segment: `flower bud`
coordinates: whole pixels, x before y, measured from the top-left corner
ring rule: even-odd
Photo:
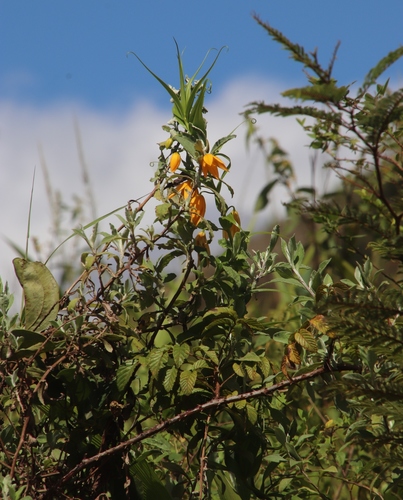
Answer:
[[[236,233],[240,231],[240,217],[237,211],[235,210],[233,210],[231,214],[237,223],[239,225],[232,224],[232,226],[230,228],[230,232],[232,239]],[[225,230],[223,230],[223,237],[227,239],[229,238],[228,232]]]
[[[160,148],[160,150],[169,149],[171,146],[173,142],[173,141],[172,137],[169,137],[169,138],[164,141],[163,141],[159,143],[158,144]]]
[[[178,152],[175,152],[171,155],[169,167],[171,172],[175,172],[179,166],[181,162],[181,158]]]

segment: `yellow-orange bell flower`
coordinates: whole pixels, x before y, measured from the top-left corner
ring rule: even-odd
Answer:
[[[185,200],[189,197],[193,190],[193,186],[191,182],[189,180],[185,180],[185,181],[175,187],[176,193],[174,192],[169,195],[169,198],[171,198],[177,194],[181,195]]]
[[[209,256],[210,254],[210,250],[205,233],[204,231],[201,231],[196,235],[195,240],[195,247],[203,248]],[[205,266],[209,264],[208,263],[207,259],[203,259],[198,250],[198,265],[199,267],[202,262],[204,267]]]
[[[203,156],[200,161],[200,165],[204,176],[207,177],[208,174],[211,174],[214,178],[219,179],[218,167],[219,168],[225,171],[229,171],[222,160],[216,156],[209,153]]]
[[[206,209],[206,202],[204,196],[200,194],[197,189],[195,189],[191,198],[189,206],[190,214],[190,221],[196,226],[199,224],[200,220],[204,217]]]
[[[205,249],[208,255],[210,255],[210,250],[205,233],[204,231],[201,231],[196,235],[195,240],[195,246],[200,247]]]
[[[238,225],[232,224],[230,231],[231,237],[233,238],[236,233],[240,231],[240,227],[239,227],[241,223],[240,221],[240,217],[237,211],[235,210],[234,209],[231,213]],[[229,238],[228,232],[225,230],[223,230],[223,237],[227,239]]]
[[[169,167],[171,172],[175,172],[180,165],[181,161],[181,158],[178,152],[175,152],[171,155]]]

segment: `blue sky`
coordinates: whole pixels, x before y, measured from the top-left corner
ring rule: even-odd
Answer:
[[[170,104],[166,93],[133,56],[127,57],[129,51],[135,51],[150,68],[170,84],[177,85],[177,66],[174,36],[184,53],[185,71],[192,75],[209,49],[227,46],[211,74],[213,93],[207,99],[210,143],[234,129],[241,121],[239,114],[247,103],[254,100],[279,101],[281,91],[304,82],[303,72],[251,17],[253,12],[309,51],[319,48],[319,59],[326,65],[337,42],[342,41],[333,75],[344,85],[360,79],[386,54],[403,43],[403,0],[341,0],[334,2],[323,0],[207,0],[203,1],[187,0],[0,0],[0,242],[0,275],[17,289],[11,263],[14,254],[5,237],[24,248],[33,175],[35,180],[31,220],[31,234],[40,244],[34,258],[44,261],[53,249],[52,215],[46,178],[65,206],[72,206],[78,197],[85,206],[88,196],[82,181],[82,170],[75,125],[79,126],[79,135],[97,204],[97,214],[102,215],[150,191],[151,164],[159,154],[156,143],[166,138],[160,127],[170,119]],[[265,227],[283,214],[281,192],[258,218],[251,216],[258,190],[269,180],[258,151],[245,151],[244,131],[240,127],[237,139],[227,144],[224,152],[233,158],[229,181],[235,189],[234,204],[241,213],[243,225]],[[258,123],[265,135],[274,136],[289,153],[299,179],[323,188],[326,177],[310,178],[312,154],[306,146],[309,141],[294,119],[260,117]],[[394,86],[403,85],[403,61],[399,61],[389,73]],[[65,236],[70,234],[73,223],[65,217]],[[71,249],[62,247],[58,255],[69,257]],[[88,212],[83,223],[91,219]]]
[[[188,71],[192,72],[209,48],[227,45],[230,51],[223,54],[213,73],[214,86],[219,86],[241,75],[252,74],[270,77],[281,82],[302,81],[303,76],[301,70],[276,43],[272,41],[250,16],[255,12],[293,40],[311,50],[318,46],[321,60],[326,64],[337,41],[342,41],[334,73],[343,84],[361,78],[382,56],[402,43],[403,2],[399,0],[339,0],[335,2],[320,0],[253,1],[233,0],[198,1],[192,0],[149,0],[145,1],[129,0],[20,0],[10,1],[0,0],[0,98],[41,105],[62,100],[81,101],[92,107],[122,109],[135,99],[150,98],[164,106],[165,94],[133,57],[126,58],[127,51],[135,51],[166,80],[176,81],[176,63],[173,36],[185,53]],[[402,64],[393,71],[393,77],[403,77]]]

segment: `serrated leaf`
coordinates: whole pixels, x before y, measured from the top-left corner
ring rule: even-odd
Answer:
[[[252,368],[252,366],[245,364],[244,367],[250,380],[252,381],[259,377],[257,373],[256,368],[254,365]]]
[[[243,400],[235,402],[234,406],[238,409],[240,410],[246,407],[247,402],[245,401],[247,400]]]
[[[269,361],[264,355],[260,360],[259,366],[265,378],[266,377],[269,375],[269,374],[271,370],[271,366]]]
[[[192,392],[194,388],[196,382],[197,376],[197,372],[195,371],[186,370],[180,373],[180,385],[181,389],[185,395],[190,395]]]
[[[176,367],[173,366],[173,367],[167,370],[163,383],[165,390],[168,392],[172,390],[176,381],[178,371]]]
[[[301,329],[297,331],[294,335],[295,341],[305,349],[308,351],[313,352],[317,352],[318,348],[317,347],[317,343],[315,338],[310,331],[302,328]]]
[[[168,360],[168,354],[164,348],[156,348],[152,350],[147,358],[147,363],[151,372],[154,376],[165,366]]]
[[[188,358],[190,350],[190,346],[187,344],[175,344],[173,347],[173,355],[174,361],[177,367],[180,367],[187,358]]]
[[[237,375],[241,377],[244,377],[245,375],[245,373],[241,365],[237,363],[233,363],[233,365],[232,366],[235,373]]]
[[[199,370],[204,368],[208,368],[209,366],[207,362],[203,359],[199,359],[192,365],[192,369],[195,370]]]
[[[42,331],[46,329],[52,321],[56,320],[59,306],[59,288],[57,283],[53,276],[46,266],[39,262],[31,262],[21,258],[15,258],[13,263],[18,280],[23,288],[25,307],[25,326],[26,330]]]
[[[126,388],[129,383],[134,372],[136,367],[136,363],[133,363],[129,365],[120,365],[116,372],[116,384],[118,391],[123,392]]]
[[[254,425],[257,421],[258,415],[256,408],[252,405],[251,404],[247,404],[246,406],[246,410],[249,421]]]
[[[235,323],[238,317],[236,311],[234,311],[234,309],[227,307],[218,307],[211,309],[204,314],[203,318],[206,319],[211,319],[226,318],[230,319]]]
[[[256,362],[254,363],[262,361],[261,360],[261,359],[257,354],[253,352],[246,353],[243,357],[238,359],[238,361],[241,361]]]
[[[139,481],[142,497],[146,500],[172,500],[172,498],[161,482],[158,476],[152,467],[148,463],[146,460],[141,460],[133,465],[131,469],[136,478],[136,482]]]
[[[286,354],[291,364],[294,364],[299,365],[301,362],[300,356],[295,344],[296,343],[293,343],[286,346]]]
[[[205,354],[212,360],[215,365],[218,365],[219,363],[218,357],[215,351],[212,351],[210,350],[205,352]]]

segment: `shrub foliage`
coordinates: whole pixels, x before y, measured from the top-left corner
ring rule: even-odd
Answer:
[[[162,85],[173,101],[172,120],[163,127],[168,137],[160,144],[150,193],[109,216],[109,231],[99,231],[100,218],[75,232],[87,245],[81,256],[82,273],[60,297],[57,285],[47,266],[20,258],[13,262],[26,302],[21,314],[11,315],[12,296],[6,284],[0,289],[1,349],[0,465],[2,497],[15,499],[92,498],[134,499],[219,498],[225,500],[261,498],[306,499],[395,499],[403,497],[403,364],[402,283],[400,277],[403,256],[401,230],[403,211],[403,92],[377,82],[385,70],[403,54],[402,47],[389,54],[370,71],[357,91],[350,85],[340,86],[332,75],[334,57],[327,69],[320,65],[316,52],[311,54],[256,17],[259,24],[307,70],[307,85],[283,93],[297,103],[289,107],[258,102],[248,105],[251,136],[259,139],[251,116],[266,112],[285,117],[296,115],[311,140],[311,147],[329,154],[327,166],[340,176],[342,188],[330,197],[318,201],[302,190],[292,204],[316,223],[315,230],[328,236],[314,247],[283,235],[277,225],[268,233],[265,251],[253,251],[249,245],[251,234],[243,228],[236,208],[231,204],[233,168],[224,147],[234,136],[233,132],[209,144],[204,100],[210,89],[209,74],[216,61],[200,76],[202,65],[192,77],[186,77],[178,49],[179,90],[168,85],[143,64]],[[271,189],[292,171],[279,146],[273,140],[273,179],[262,191],[256,208],[264,208]],[[156,201],[154,224],[145,228],[140,222],[151,201]]]

